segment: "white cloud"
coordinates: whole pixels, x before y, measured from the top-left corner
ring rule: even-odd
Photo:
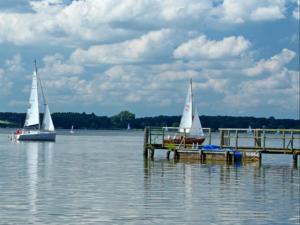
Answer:
[[[155,61],[159,57],[168,57],[172,52],[174,44],[172,37],[172,32],[167,29],[162,29],[164,30],[154,31],[144,35],[139,38],[131,40],[116,44],[102,45],[91,46],[88,50],[78,49],[72,53],[71,58],[71,62],[84,63],[100,63],[115,64],[130,63],[148,61]]]
[[[199,37],[191,40],[187,42],[182,44],[175,50],[174,55],[175,58],[203,59],[217,59],[221,58],[238,56],[247,50],[250,46],[250,42],[241,36],[235,37],[236,36],[226,37],[220,41],[213,40],[209,40],[203,35]]]
[[[20,72],[24,70],[23,66],[22,65],[22,58],[20,54],[16,54],[16,56],[15,54],[11,60],[7,59],[5,62],[5,66],[6,66],[8,71],[11,72]]]
[[[255,109],[259,109],[261,110],[273,107],[278,112],[283,112],[295,115],[299,106],[299,71],[290,70],[285,67],[287,63],[291,61],[295,57],[295,53],[287,49],[283,49],[279,54],[275,55],[268,60],[261,60],[253,67],[246,72],[250,76],[249,79],[243,80],[239,82],[237,88],[227,92],[223,102],[235,108]],[[262,74],[265,76],[257,76]]]
[[[217,17],[220,22],[227,23],[240,24],[244,23],[248,21],[261,21],[276,20],[280,19],[285,18],[285,6],[286,2],[279,0],[268,0],[264,1],[256,0],[241,1],[229,0],[224,0],[222,4],[217,7],[214,11],[215,17]]]
[[[296,55],[296,53],[295,52],[288,49],[283,49],[280,53],[272,57],[268,60],[260,60],[255,66],[248,68],[244,70],[245,74],[249,76],[257,76],[267,72],[269,73],[273,73],[278,71],[280,70],[293,59]]]
[[[57,53],[53,55],[48,55],[43,58],[44,66],[44,67],[39,69],[41,76],[51,78],[55,78],[62,75],[67,76],[81,74],[84,70],[85,69],[81,66],[75,63],[76,64],[69,64],[64,62],[64,57],[60,54]]]
[[[153,30],[159,30],[167,27],[180,30],[198,30],[206,24],[212,28],[216,25],[226,23],[230,24],[243,23],[250,21],[260,21],[281,19],[285,17],[285,6],[288,1],[276,0],[269,0],[265,1],[255,0],[244,1],[224,0],[222,4],[215,6],[212,1],[206,0],[202,1],[194,0],[163,1],[151,0],[126,0],[122,1],[114,0],[83,0],[73,1],[69,4],[65,4],[63,0],[44,0],[40,1],[30,1],[30,5],[34,12],[29,12],[24,13],[16,12],[0,12],[0,42],[9,42],[20,45],[29,44],[37,44],[45,41],[52,45],[64,43],[69,45],[81,43],[83,41],[89,41],[107,43],[113,43],[127,40]]]
[[[283,9],[279,7],[281,6],[276,5],[276,6],[265,7],[261,7],[257,8],[252,12],[250,16],[251,20],[255,21],[259,21],[272,20],[280,19],[284,18],[284,15],[282,11]]]
[[[293,16],[295,19],[300,20],[300,10],[299,12],[300,8],[300,0],[297,0],[297,4],[293,12]]]
[[[7,73],[4,69],[0,68],[0,94],[6,95],[7,94],[10,92],[13,85],[13,83],[9,78],[7,75]]]

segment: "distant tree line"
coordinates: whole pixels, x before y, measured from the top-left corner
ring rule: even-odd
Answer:
[[[80,113],[69,112],[63,113],[53,113],[52,116],[53,122],[56,128],[69,129],[73,125],[75,129],[126,129],[129,123],[131,128],[136,129],[142,129],[146,126],[162,126],[175,127],[179,126],[180,120],[180,116],[166,116],[160,115],[160,116],[136,118],[134,113],[123,111],[111,117],[103,116],[98,116],[93,113],[89,114],[85,113],[86,112]],[[266,118],[246,117],[222,116],[199,116],[203,127],[208,127],[213,129],[211,130],[216,130],[219,128],[247,128],[250,126],[253,128],[283,128],[290,129],[288,128],[300,129],[300,121],[292,119],[276,119],[273,117]],[[0,127],[23,127],[25,119],[25,113],[0,112]],[[42,119],[42,114],[40,116]]]

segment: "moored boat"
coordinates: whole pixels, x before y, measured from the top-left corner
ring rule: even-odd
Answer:
[[[194,107],[193,103],[192,80],[190,80],[190,84],[189,85],[185,103],[182,115],[178,132],[175,136],[171,137],[169,136],[165,139],[164,140],[164,144],[190,144],[201,145],[205,140],[205,138],[202,127],[199,117],[197,107]]]

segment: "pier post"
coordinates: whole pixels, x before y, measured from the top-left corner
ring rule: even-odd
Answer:
[[[292,130],[291,133],[291,150],[293,151],[294,135]]]
[[[230,161],[229,157],[230,157],[229,151],[226,150],[225,153],[225,158],[226,162],[229,162]]]
[[[153,145],[150,149],[150,159],[153,160],[154,160],[155,147],[154,149]]]
[[[285,131],[283,131],[283,149],[285,149],[285,144],[286,146],[285,141]]]
[[[220,130],[220,146],[221,148],[224,144],[224,132],[225,134],[224,130]]]
[[[293,154],[293,164],[295,168],[297,168],[298,158],[298,154]]]
[[[179,160],[179,154],[177,150],[175,148],[174,151],[174,159],[175,161]]]
[[[200,153],[200,160],[202,163],[203,159],[203,150],[200,150],[199,155]]]
[[[255,136],[254,134],[255,143],[255,147],[261,147],[261,131],[259,130],[255,130]]]
[[[169,160],[170,156],[170,152],[172,152],[168,150],[166,156],[167,160]]]
[[[263,149],[265,152],[266,142],[266,137],[265,130],[263,130]]]
[[[144,143],[143,150],[143,154],[145,158],[148,158],[148,144],[149,128],[147,127],[145,127],[144,132]]]
[[[165,131],[164,127],[162,127],[162,148],[164,148],[164,141]]]
[[[260,152],[258,153],[259,161],[259,166],[261,166],[262,160],[262,153]]]
[[[235,133],[235,140],[236,138],[235,143],[235,149],[239,148],[238,147],[238,137],[239,139],[238,134],[238,130],[236,130]]]

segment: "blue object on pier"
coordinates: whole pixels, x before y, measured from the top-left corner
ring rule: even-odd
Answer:
[[[228,151],[232,154],[233,154],[236,159],[237,157],[237,159],[242,157],[242,153],[232,148],[224,149],[217,145],[205,145],[199,148],[202,150],[209,151],[216,151],[214,152],[218,151],[223,152]]]
[[[235,159],[236,158],[237,159],[241,159],[242,157],[242,153],[238,151],[233,151]]]
[[[220,147],[221,146],[214,145],[205,145],[200,149],[204,150],[219,151],[223,151],[225,150]]]

